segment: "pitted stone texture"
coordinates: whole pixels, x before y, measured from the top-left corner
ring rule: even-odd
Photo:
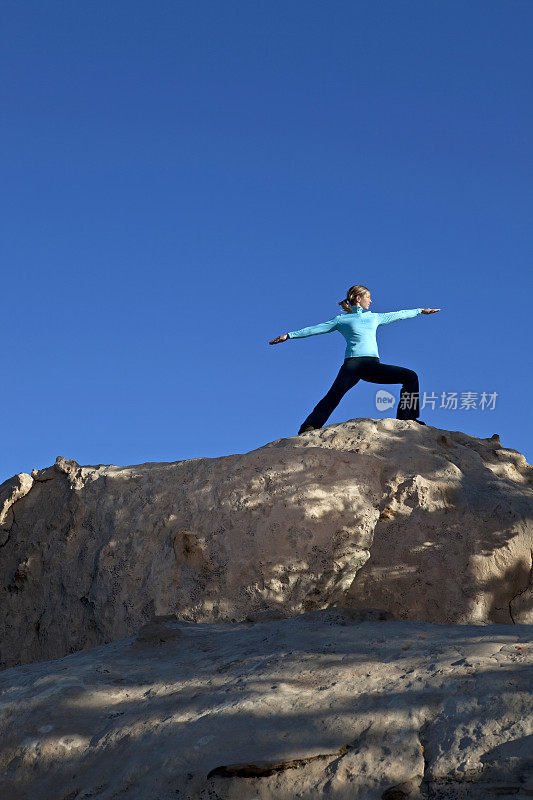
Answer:
[[[155,615],[177,614],[179,619],[198,622],[243,620],[264,613],[290,615],[340,604],[384,610],[398,617],[444,623],[532,622],[531,563],[533,540],[532,469],[519,452],[503,448],[498,438],[483,439],[394,419],[357,419],[276,441],[245,454],[121,467],[111,465],[83,466],[59,456],[54,466],[32,472],[30,489],[16,498],[10,481],[0,487],[10,502],[9,534],[1,550],[1,661],[4,666],[52,658],[130,635]]]
[[[495,797],[529,797],[533,791],[533,695],[533,625],[446,626],[402,620],[378,619],[374,613],[335,608],[262,623],[184,624],[167,614],[152,621],[134,637],[53,661],[10,669],[0,675],[0,797],[4,800],[90,800],[146,800],[209,800],[315,800],[322,797],[338,800],[397,800],[403,798],[486,800]]]

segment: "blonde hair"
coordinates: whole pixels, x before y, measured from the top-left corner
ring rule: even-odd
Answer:
[[[360,296],[369,291],[369,289],[362,285],[353,285],[347,290],[346,298],[338,303],[344,310],[350,313],[353,313],[353,308],[356,304],[356,300],[357,296]]]

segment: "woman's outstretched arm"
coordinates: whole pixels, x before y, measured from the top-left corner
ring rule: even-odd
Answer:
[[[328,321],[294,331],[284,334],[269,342],[269,344],[273,344],[285,341],[290,338],[300,338],[329,332],[337,329],[338,317],[337,316]]]
[[[425,314],[434,313],[441,310],[440,309],[416,308],[418,309],[402,310],[394,312],[378,313],[374,315],[378,317],[378,325],[387,324],[398,320],[411,318],[421,314]]]

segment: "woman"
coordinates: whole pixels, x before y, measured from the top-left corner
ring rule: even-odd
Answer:
[[[408,368],[380,363],[376,337],[377,326],[398,320],[414,317],[420,314],[434,314],[441,309],[422,308],[385,313],[373,313],[368,310],[372,301],[369,289],[362,285],[353,285],[348,291],[345,299],[337,303],[348,313],[339,315],[326,322],[281,335],[268,343],[275,344],[294,338],[300,338],[337,330],[343,335],[347,342],[344,361],[334,382],[327,394],[322,398],[299,428],[298,435],[323,426],[346,392],[361,379],[368,382],[383,384],[402,383],[396,418],[414,420],[419,423],[425,425],[419,418],[419,386],[417,373]]]

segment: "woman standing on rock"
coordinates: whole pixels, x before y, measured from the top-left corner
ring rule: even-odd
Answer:
[[[422,314],[434,314],[441,309],[420,308],[386,313],[373,313],[368,310],[372,301],[368,288],[362,285],[355,285],[349,288],[345,299],[337,303],[348,313],[338,315],[326,322],[281,335],[268,343],[272,345],[294,338],[300,338],[337,330],[343,335],[347,343],[344,361],[334,382],[327,394],[322,398],[299,428],[298,435],[323,426],[346,392],[361,379],[368,382],[382,384],[402,383],[396,418],[412,420],[425,425],[419,418],[419,385],[417,373],[408,368],[380,363],[376,337],[377,327],[397,320],[410,318]]]

